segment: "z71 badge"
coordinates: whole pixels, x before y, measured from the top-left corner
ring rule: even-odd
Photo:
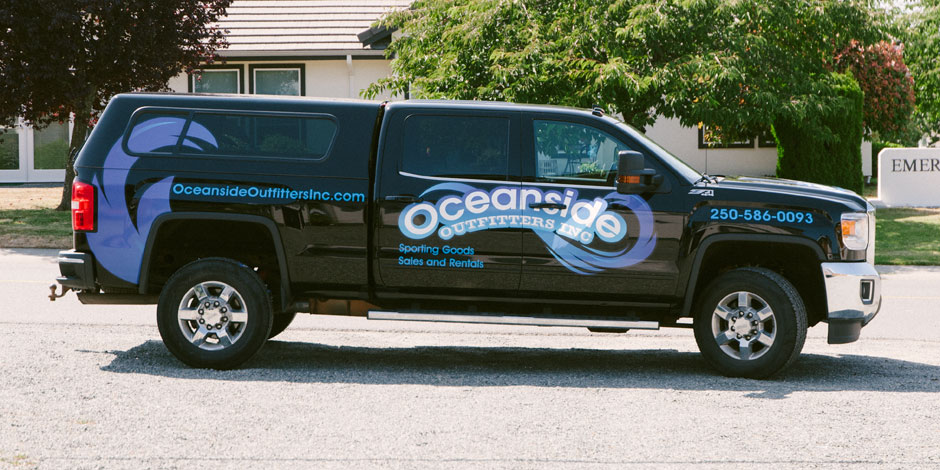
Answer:
[[[714,190],[712,189],[691,189],[688,194],[691,195],[698,195],[704,197],[713,197],[714,195]]]

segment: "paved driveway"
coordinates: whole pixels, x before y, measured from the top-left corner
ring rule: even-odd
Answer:
[[[52,304],[44,297],[57,269],[52,250],[0,250],[0,437],[0,468],[357,468],[647,468],[704,469],[754,466],[778,469],[829,468],[939,468],[940,459],[940,268],[884,268],[884,309],[856,344],[827,346],[824,327],[813,328],[799,363],[771,381],[737,380],[716,376],[698,355],[690,330],[666,330],[615,335],[593,334],[581,329],[373,322],[355,318],[304,316],[243,369],[224,372],[188,369],[177,361],[160,344],[152,306],[81,306],[72,294]]]

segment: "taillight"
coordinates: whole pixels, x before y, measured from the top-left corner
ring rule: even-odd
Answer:
[[[73,181],[72,190],[71,208],[72,216],[72,226],[74,231],[91,231],[95,230],[95,187],[90,184],[77,181]]]

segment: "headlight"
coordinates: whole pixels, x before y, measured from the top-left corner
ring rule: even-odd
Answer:
[[[864,250],[868,247],[869,239],[868,215],[865,213],[844,213],[841,217],[841,234],[843,243],[846,249],[853,250]]]

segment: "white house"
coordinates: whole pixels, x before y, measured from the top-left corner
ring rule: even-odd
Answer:
[[[388,60],[384,56],[384,49],[392,37],[389,31],[371,28],[372,24],[390,10],[409,7],[411,0],[235,0],[218,25],[228,31],[229,48],[218,52],[221,60],[207,67],[201,76],[183,73],[168,82],[169,89],[177,92],[256,93],[345,98],[357,98],[362,90],[378,79],[389,74]],[[21,124],[0,135],[0,183],[63,182],[71,126],[68,122],[37,131]]]
[[[390,31],[370,29],[371,24],[389,11],[408,7],[410,0],[299,0],[279,1],[235,0],[220,23],[221,28],[227,30],[228,48],[217,53],[224,62],[207,66],[201,75],[182,74],[170,81],[169,88],[179,92],[253,93],[342,98],[358,98],[361,91],[378,79],[388,75],[390,68],[383,52],[391,37]]]
[[[358,98],[361,91],[378,79],[390,74],[389,62],[384,56],[384,49],[392,37],[389,31],[369,27],[388,11],[409,7],[410,0],[235,0],[219,23],[220,27],[228,31],[229,48],[218,52],[220,60],[206,67],[202,74],[180,74],[167,84],[172,91],[254,94],[273,94],[341,98]],[[776,166],[776,147],[772,140],[757,138],[724,146],[707,142],[699,129],[681,127],[676,120],[662,118],[646,131],[650,137],[697,169],[711,174],[774,175]],[[67,122],[38,132],[23,125],[3,135],[0,145],[0,182],[57,182],[63,180],[69,129]],[[862,145],[864,175],[871,175],[871,144]]]
[[[747,141],[724,145],[712,142],[708,142],[702,129],[682,127],[676,119],[660,118],[646,130],[646,135],[698,170],[713,175],[773,176],[776,172],[777,148],[772,136],[757,136]],[[863,176],[872,176],[872,147],[870,142],[864,141],[861,148]]]

